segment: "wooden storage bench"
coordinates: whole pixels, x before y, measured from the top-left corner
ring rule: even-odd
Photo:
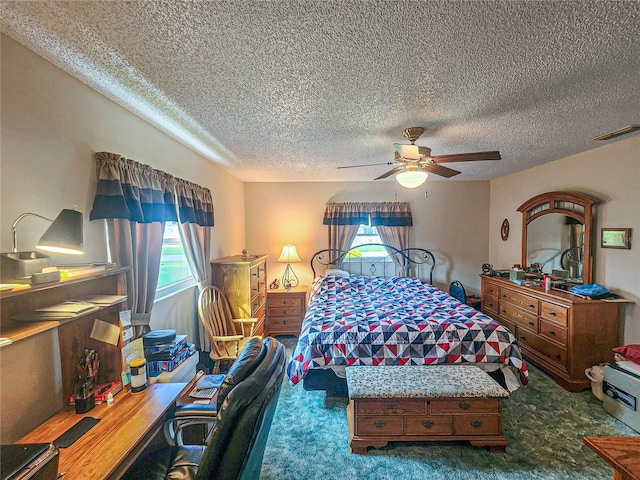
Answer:
[[[476,366],[445,365],[439,366],[354,366],[346,368],[349,403],[347,409],[347,416],[351,453],[365,454],[368,447],[384,447],[390,441],[423,441],[468,440],[474,446],[481,447],[488,446],[491,451],[504,451],[507,441],[502,432],[502,398],[508,397],[508,391],[503,388],[486,373]]]

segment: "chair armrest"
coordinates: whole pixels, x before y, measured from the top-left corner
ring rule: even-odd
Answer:
[[[179,445],[184,445],[182,434],[182,430],[187,427],[197,425],[215,425],[217,421],[217,409],[214,405],[196,404],[188,404],[177,407],[173,418],[166,420],[163,426],[163,433],[168,444],[172,446]]]
[[[260,320],[257,318],[235,318],[231,320],[234,321],[232,322],[243,324],[256,323]]]
[[[211,340],[216,341],[226,342],[235,341],[240,341],[245,337],[242,335],[229,335],[227,336],[211,336]]]

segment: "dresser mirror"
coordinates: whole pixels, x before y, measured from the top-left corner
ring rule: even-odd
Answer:
[[[523,215],[522,250],[522,263],[528,270],[540,273],[555,274],[560,277],[565,277],[573,282],[590,283],[592,271],[592,221],[593,207],[600,201],[590,196],[565,192],[549,192],[533,197],[518,208]]]

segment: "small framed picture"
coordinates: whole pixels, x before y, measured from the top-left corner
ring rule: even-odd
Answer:
[[[631,228],[601,228],[601,248],[631,249]]]

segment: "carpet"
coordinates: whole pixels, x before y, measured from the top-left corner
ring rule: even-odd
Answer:
[[[463,442],[390,442],[386,448],[368,450],[366,456],[349,453],[346,413],[347,397],[331,397],[322,391],[305,391],[301,384],[292,387],[285,377],[266,448],[260,479],[312,480],[351,479],[421,479],[438,480],[487,479],[504,480],[527,479],[611,479],[612,468],[582,443],[583,436],[638,435],[635,431],[605,412],[600,401],[589,392],[571,393],[558,386],[550,376],[528,363],[530,374],[529,386],[519,389],[503,402],[503,430],[509,444],[505,453],[491,453],[486,449],[480,449]],[[295,337],[277,337],[286,346],[288,357],[296,341]]]

